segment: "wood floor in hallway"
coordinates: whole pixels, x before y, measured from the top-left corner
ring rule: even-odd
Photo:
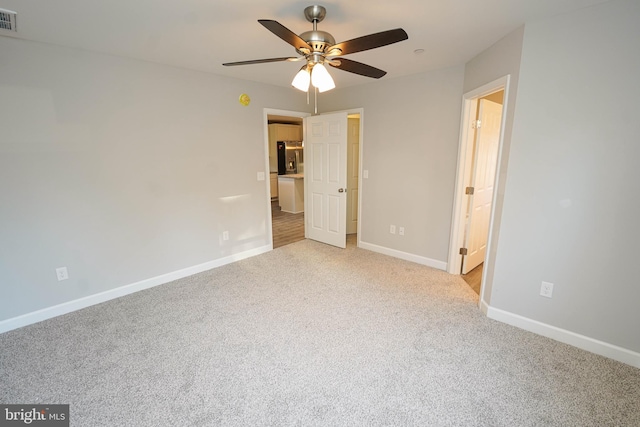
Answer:
[[[482,263],[467,274],[461,276],[478,295],[480,294],[481,282],[483,271],[483,263]]]
[[[273,238],[273,249],[304,239],[304,213],[294,214],[283,212],[279,206],[277,200],[272,202],[271,206],[272,212]]]

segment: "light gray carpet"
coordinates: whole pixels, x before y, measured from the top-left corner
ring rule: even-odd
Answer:
[[[70,403],[73,426],[286,426],[291,425],[312,426],[640,426],[640,370],[485,318],[477,309],[477,296],[460,277],[356,248],[341,250],[307,240],[274,250],[269,253],[44,322],[0,335],[0,403]]]

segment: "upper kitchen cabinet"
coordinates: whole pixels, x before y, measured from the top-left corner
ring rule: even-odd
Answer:
[[[298,125],[290,124],[269,124],[270,132],[270,137],[272,133],[271,129],[273,129],[273,136],[275,139],[275,141],[302,141],[302,126]]]

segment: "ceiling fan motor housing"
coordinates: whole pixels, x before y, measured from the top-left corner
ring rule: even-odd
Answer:
[[[335,40],[333,36],[327,32],[318,30],[308,31],[301,34],[300,33],[300,37],[310,45],[314,52],[324,52],[327,47],[332,46],[336,44]]]

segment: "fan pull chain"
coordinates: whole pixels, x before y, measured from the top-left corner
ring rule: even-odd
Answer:
[[[317,89],[318,88],[314,87],[314,114],[318,115],[317,102]]]

